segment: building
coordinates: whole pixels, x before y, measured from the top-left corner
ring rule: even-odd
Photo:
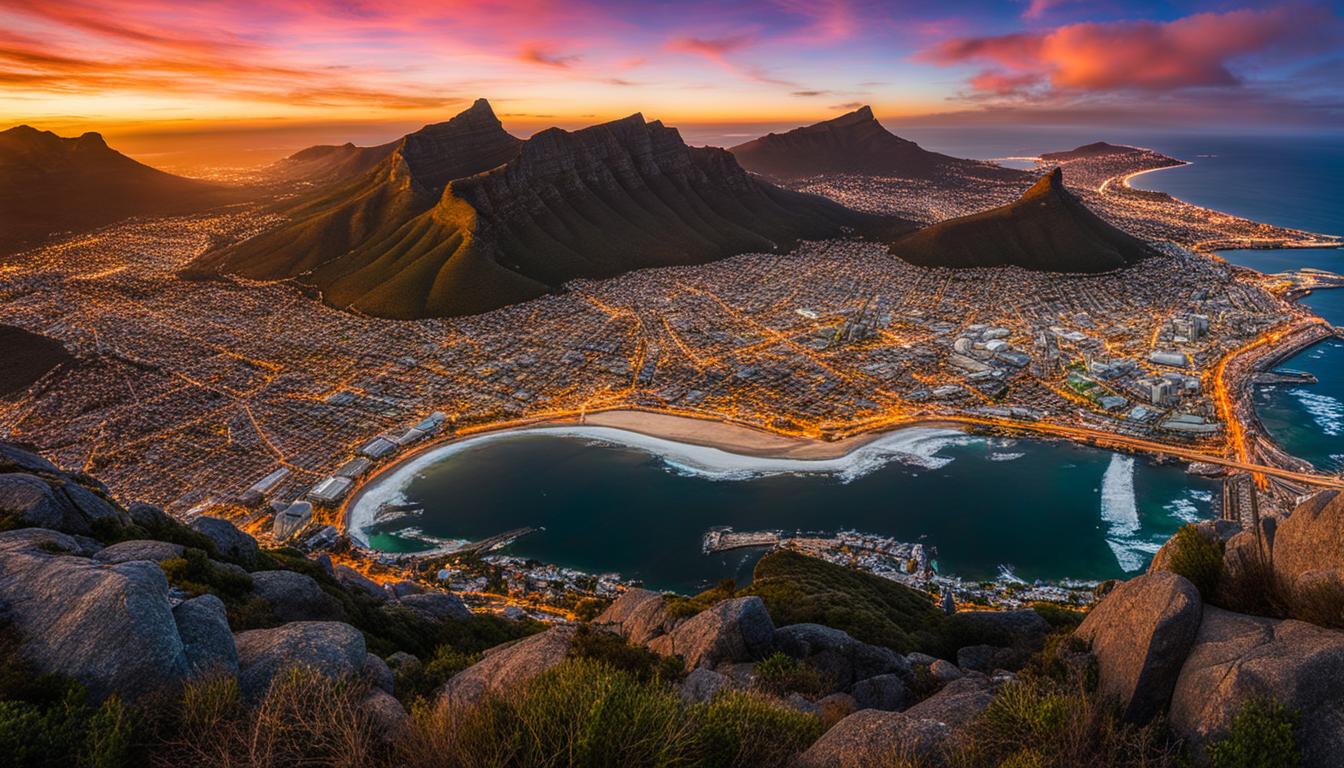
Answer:
[[[276,513],[273,523],[272,535],[277,541],[282,542],[291,538],[308,525],[312,519],[312,504],[306,501],[297,501]]]
[[[1149,402],[1154,405],[1163,406],[1170,404],[1174,398],[1174,387],[1173,382],[1166,378],[1157,378],[1144,381],[1147,389]]]
[[[353,486],[353,480],[347,477],[333,476],[321,481],[308,492],[308,498],[318,505],[332,505],[340,501]]]
[[[379,436],[370,441],[359,449],[359,453],[371,459],[380,459],[396,451],[398,445],[385,437]]]
[[[277,487],[291,472],[288,468],[281,467],[273,471],[251,486],[241,494],[239,500],[245,505],[251,506],[259,503]]]
[[[1189,367],[1189,357],[1183,353],[1165,350],[1155,350],[1150,353],[1148,358],[1150,362],[1157,364],[1181,368]]]

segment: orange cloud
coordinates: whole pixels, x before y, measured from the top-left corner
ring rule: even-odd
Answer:
[[[996,65],[999,69],[982,72],[970,80],[972,89],[1002,92],[1017,90],[1039,80],[1058,90],[1169,90],[1189,87],[1234,85],[1241,82],[1231,64],[1240,58],[1259,55],[1288,55],[1306,50],[1317,50],[1339,37],[1339,21],[1327,9],[1315,6],[1280,6],[1268,9],[1196,14],[1169,22],[1128,22],[1072,24],[1041,33],[1022,33],[990,37],[949,39],[920,53],[918,59],[946,66],[978,61]]]
[[[545,44],[529,43],[523,47],[519,54],[519,59],[529,63],[558,68],[567,68],[581,59],[578,55],[557,53],[551,46]]]

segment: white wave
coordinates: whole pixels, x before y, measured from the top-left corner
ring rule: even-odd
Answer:
[[[560,426],[492,433],[444,445],[425,452],[364,489],[348,510],[348,529],[352,539],[368,547],[366,530],[374,521],[377,510],[387,504],[405,503],[404,490],[428,468],[464,450],[494,441],[532,436],[567,437],[640,450],[658,458],[669,470],[680,474],[718,481],[741,480],[780,475],[832,475],[845,482],[864,476],[894,461],[924,469],[939,469],[953,460],[937,454],[947,447],[972,444],[984,440],[956,430],[920,427],[895,430],[857,448],[844,456],[827,459],[786,459],[743,455],[716,448],[694,445],[610,427],[588,426]]]
[[[1143,567],[1143,553],[1149,545],[1134,538],[1140,528],[1134,482],[1134,458],[1114,453],[1103,477],[1100,493],[1101,517],[1108,525],[1106,542],[1113,552],[1120,567],[1126,572],[1136,571]]]
[[[1003,583],[1020,584],[1025,584],[1026,582],[1015,574],[1011,565],[1004,564],[1000,564],[998,568],[998,580]]]
[[[989,457],[991,461],[1001,462],[1006,461],[1012,461],[1023,457],[1027,454],[1020,452],[994,452],[996,453],[991,453]]]
[[[1328,436],[1338,436],[1344,432],[1344,403],[1333,397],[1323,395],[1304,389],[1291,389],[1290,394],[1294,395],[1324,434]]]

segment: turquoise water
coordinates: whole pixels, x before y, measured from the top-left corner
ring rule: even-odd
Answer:
[[[519,539],[509,553],[591,572],[613,571],[660,589],[693,590],[729,576],[747,582],[759,549],[705,555],[699,550],[703,533],[714,526],[830,532],[851,529],[934,546],[940,571],[975,580],[993,579],[1009,571],[1022,579],[1104,579],[1136,572],[1182,522],[1211,515],[1214,483],[1186,475],[1182,468],[1064,443],[994,440],[939,430],[900,448],[911,452],[856,458],[850,469],[827,475],[770,474],[738,469],[731,480],[627,446],[533,433],[483,441],[416,472],[397,500],[425,504],[424,516],[404,518],[369,529],[371,546],[388,551],[420,551],[449,539],[478,539],[519,527],[545,527],[544,531]]]
[[[1279,367],[1311,373],[1317,377],[1318,384],[1266,385],[1258,387],[1253,396],[1257,412],[1267,431],[1282,448],[1324,470],[1339,471],[1344,468],[1344,342],[1333,338],[1310,348],[1283,362]],[[1344,249],[1293,249],[1289,250],[1238,250],[1219,253],[1231,262],[1266,272],[1275,272],[1304,267],[1311,267],[1344,273]],[[1344,326],[1344,288],[1312,293],[1302,301],[1333,325]]]

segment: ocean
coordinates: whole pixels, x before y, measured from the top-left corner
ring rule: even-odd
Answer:
[[[656,588],[691,592],[726,576],[747,582],[759,549],[703,555],[700,538],[712,526],[828,532],[851,529],[933,546],[940,572],[976,581],[1000,578],[1097,580],[1134,574],[1143,568],[1160,543],[1184,522],[1213,516],[1217,484],[1148,460],[1055,441],[990,439],[951,433],[910,435],[888,452],[859,456],[825,472],[802,474],[788,468],[695,466],[678,456],[687,448],[645,445],[633,437],[527,433],[461,445],[405,475],[378,486],[383,496],[425,505],[425,514],[374,526],[367,531],[370,545],[389,552],[423,551],[457,540],[478,539],[517,527],[545,528],[514,543],[506,552],[591,572],[617,572]],[[1337,193],[1344,178],[1344,138],[1158,135],[1071,129],[1049,131],[896,129],[929,149],[983,159],[1033,155],[1101,140],[1151,147],[1194,164],[1139,177],[1143,187],[1168,192],[1186,200],[1269,222],[1329,234],[1344,234],[1344,209]],[[1318,344],[1285,362],[1282,367],[1313,372],[1320,384],[1260,387],[1254,395],[1265,428],[1288,450],[1328,470],[1344,464],[1344,342]],[[1344,272],[1344,250],[1224,251],[1232,262],[1269,272],[1308,266]],[[1305,301],[1332,322],[1344,324],[1344,290],[1319,292]]]
[[[591,572],[616,572],[659,589],[694,591],[727,577],[746,584],[760,549],[703,555],[700,539],[711,527],[832,533],[851,529],[933,546],[940,572],[972,580],[990,580],[1009,575],[1028,580],[1098,580],[1137,573],[1180,524],[1212,515],[1216,483],[1187,475],[1182,467],[1060,442],[990,439],[948,430],[900,430],[842,460],[823,463],[818,472],[800,472],[796,463],[752,459],[605,430],[565,435],[539,430],[465,441],[380,483],[380,497],[369,499],[369,509],[384,501],[424,505],[426,512],[366,528],[367,543],[383,551],[420,551],[524,527],[545,528],[514,543],[508,553]]]

